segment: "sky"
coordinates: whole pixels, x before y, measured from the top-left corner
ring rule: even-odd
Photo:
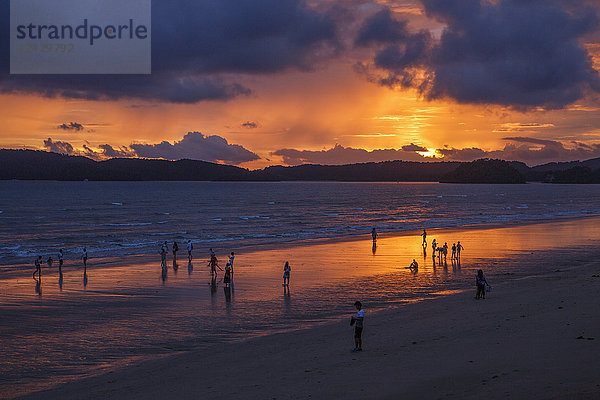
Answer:
[[[152,1],[152,75],[9,75],[9,0],[0,0],[0,85],[0,148],[36,149],[103,159],[112,157],[185,158],[237,165],[253,169],[270,165],[335,164],[392,160],[423,161],[469,161],[484,157],[523,161],[529,165],[600,157],[600,3],[596,1],[542,0],[305,0],[208,0]]]

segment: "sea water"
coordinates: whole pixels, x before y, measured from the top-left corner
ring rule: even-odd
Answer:
[[[99,257],[157,253],[163,241],[177,241],[181,250],[185,250],[185,243],[190,239],[196,248],[220,247],[237,248],[262,244],[272,245],[312,238],[323,238],[366,234],[375,226],[380,233],[497,223],[506,224],[549,219],[565,216],[581,216],[600,213],[600,185],[558,185],[538,184],[516,185],[459,185],[428,183],[242,182],[53,182],[1,181],[0,186],[0,262],[5,268],[20,264],[31,264],[37,256],[57,258],[58,250],[64,249],[65,258],[79,258],[85,246],[90,257]]]
[[[7,396],[43,388],[147,358],[205,348],[216,342],[234,341],[290,329],[306,328],[352,315],[354,300],[363,300],[367,313],[406,303],[473,288],[475,267],[483,267],[492,286],[513,275],[521,277],[557,268],[547,258],[594,246],[600,237],[598,218],[569,219],[551,224],[530,224],[570,217],[594,216],[600,211],[598,186],[570,185],[471,185],[364,183],[56,182],[2,182],[0,223],[3,262],[0,280],[0,393]],[[224,287],[220,274],[213,283],[207,265],[208,247],[214,247],[222,265],[230,251],[236,251],[233,288]],[[465,248],[461,264],[432,258],[430,243],[434,237],[440,244],[461,241]],[[65,248],[65,264],[60,275],[57,266],[43,266],[42,282],[32,279],[32,257],[54,255],[58,248]],[[174,262],[170,253],[166,270],[161,269],[158,248],[163,240],[180,242],[179,259]],[[292,265],[291,287],[281,287],[284,261]],[[188,264],[184,243],[189,239],[194,243],[195,260]],[[84,270],[78,256],[84,244],[90,254],[89,266]],[[428,228],[428,246],[424,255],[419,234],[422,227]],[[421,265],[416,275],[405,269],[415,257]],[[376,226],[381,238],[374,245],[369,234]],[[504,224],[515,226],[507,229],[484,229]],[[466,231],[461,228],[476,225],[480,228]],[[508,259],[530,262],[501,262]]]

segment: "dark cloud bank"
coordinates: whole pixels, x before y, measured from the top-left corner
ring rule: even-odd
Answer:
[[[373,64],[383,75],[375,73],[371,66],[361,63],[357,64],[357,69],[382,85],[417,88],[427,99],[450,98],[462,103],[496,104],[522,109],[540,106],[549,109],[561,108],[581,98],[589,91],[600,91],[600,80],[597,72],[593,69],[589,55],[578,41],[585,35],[598,29],[599,20],[594,9],[582,6],[567,10],[569,3],[556,0],[499,0],[494,2],[462,0],[422,0],[426,15],[444,24],[444,29],[438,41],[429,31],[410,32],[405,21],[398,21],[387,8],[367,19],[361,27],[354,43],[359,47],[371,46],[377,49]]]
[[[29,92],[51,97],[57,96],[95,100],[102,99],[138,98],[180,103],[192,103],[204,100],[225,100],[250,93],[250,89],[226,76],[233,74],[275,73],[289,69],[310,70],[320,60],[326,58],[339,47],[334,23],[326,14],[315,11],[302,0],[184,0],[178,1],[152,0],[152,75],[91,75],[9,76],[9,57],[0,58],[0,93]],[[0,5],[0,53],[9,55],[9,0],[1,0]]]

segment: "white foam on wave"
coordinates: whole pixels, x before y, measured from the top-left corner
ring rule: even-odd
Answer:
[[[124,204],[120,202],[114,202],[110,204],[113,204],[111,205],[121,206]]]

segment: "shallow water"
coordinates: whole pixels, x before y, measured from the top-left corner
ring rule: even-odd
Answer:
[[[379,232],[398,232],[447,227],[460,227],[482,224],[513,223],[600,214],[600,185],[558,185],[538,184],[516,185],[461,185],[426,183],[267,182],[54,182],[0,181],[0,271],[26,264],[28,269],[37,255],[56,258],[58,249],[63,248],[67,259],[77,259],[85,245],[91,258],[139,254],[155,254],[163,241],[178,241],[181,249],[191,239],[197,249],[210,247],[231,248],[260,245],[275,245],[312,238],[323,238],[366,234],[375,226]]]
[[[29,275],[15,273],[0,281],[0,355],[1,393],[8,395],[30,391],[145,358],[205,347],[215,342],[229,341],[291,329],[297,329],[347,317],[353,313],[353,303],[357,298],[364,302],[367,314],[379,309],[463,290],[473,290],[474,268],[483,267],[492,285],[513,277],[521,277],[556,269],[558,265],[548,259],[563,259],[578,252],[594,247],[600,237],[600,218],[589,218],[545,224],[524,225],[507,228],[462,230],[443,229],[430,231],[428,242],[435,237],[439,243],[461,241],[465,248],[460,265],[450,262],[433,264],[430,251],[423,257],[419,236],[413,235],[401,236],[381,235],[374,250],[370,238],[348,241],[306,241],[301,245],[254,251],[242,250],[236,253],[234,288],[229,292],[218,279],[213,288],[205,259],[199,258],[189,266],[186,260],[180,261],[174,269],[171,258],[164,281],[158,257],[130,256],[121,259],[92,259],[86,271],[87,282],[84,286],[84,269],[77,263],[67,262],[63,269],[62,285],[57,267],[44,268],[40,287]],[[288,259],[292,267],[290,290],[281,286],[283,263]],[[421,265],[415,275],[405,268],[414,257]],[[223,261],[228,250],[218,249],[217,256]]]

